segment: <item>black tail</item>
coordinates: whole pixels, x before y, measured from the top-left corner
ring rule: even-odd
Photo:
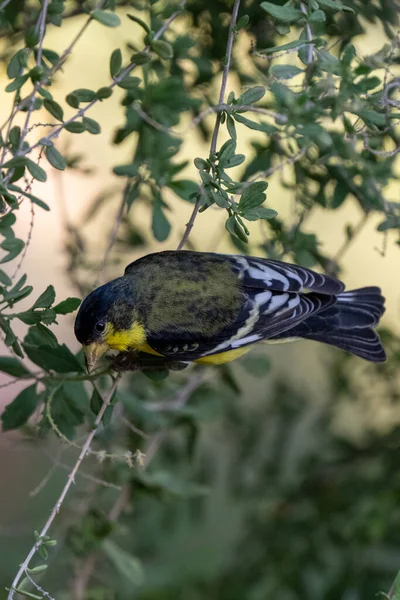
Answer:
[[[352,353],[360,357],[373,362],[381,362],[387,359],[378,334],[372,329],[378,324],[380,318],[384,312],[384,299],[378,287],[367,287],[342,293],[337,296],[336,304],[307,319],[292,329],[284,333],[282,337],[300,337],[317,341],[332,345]]]

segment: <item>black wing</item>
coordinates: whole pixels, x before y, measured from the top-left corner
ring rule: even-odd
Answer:
[[[335,278],[319,274],[304,268],[275,261],[239,256],[224,256],[225,260],[229,261],[240,282],[243,295],[242,307],[236,318],[216,335],[209,337],[200,334],[194,339],[193,335],[175,328],[159,332],[157,336],[150,336],[148,341],[152,348],[164,356],[178,358],[182,360],[194,360],[202,356],[224,352],[246,346],[262,340],[277,336],[299,324],[310,316],[324,310],[336,302],[336,294],[344,290],[344,285]],[[303,293],[304,289],[315,290],[315,292]]]

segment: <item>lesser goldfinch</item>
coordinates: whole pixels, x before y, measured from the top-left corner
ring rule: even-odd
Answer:
[[[221,364],[237,358],[247,352],[255,344],[264,340],[289,340],[293,338],[305,338],[333,345],[372,362],[383,362],[386,357],[378,335],[373,329],[384,312],[384,300],[378,287],[370,287],[344,292],[344,284],[333,276],[323,275],[306,268],[274,260],[246,256],[186,251],[165,251],[145,256],[128,265],[123,276],[109,282],[90,293],[82,303],[75,322],[75,333],[84,350],[89,370],[93,369],[101,355],[110,349],[125,351],[134,350],[185,362]]]

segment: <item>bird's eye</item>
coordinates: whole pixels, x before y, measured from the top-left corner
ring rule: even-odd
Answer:
[[[95,328],[97,332],[102,333],[105,329],[106,325],[104,321],[100,321],[96,323]]]

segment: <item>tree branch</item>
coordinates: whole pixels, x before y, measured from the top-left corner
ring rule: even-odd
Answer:
[[[225,59],[225,66],[224,66],[218,104],[221,105],[224,101],[227,82],[230,67],[235,29],[240,2],[240,0],[235,0],[230,23]],[[181,250],[186,242],[192,229],[199,210],[201,201],[199,194],[189,221],[186,226],[185,231],[177,249]],[[210,156],[213,166],[213,171],[215,171],[215,156],[219,131],[221,122],[222,113],[220,111],[217,115],[212,137],[210,149]]]
[[[12,583],[8,596],[8,600],[13,600],[16,589],[21,579],[25,574],[31,560],[36,553],[41,544],[41,540],[46,536],[54,520],[59,512],[69,490],[71,486],[75,481],[75,476],[89,450],[94,437],[97,432],[103,416],[117,387],[119,376],[117,376],[114,381],[110,389],[104,398],[102,406],[95,420],[93,428],[86,439],[76,462],[58,499],[53,508],[49,517],[39,535],[39,541],[36,542],[21,565]]]
[[[75,121],[86,114],[91,108],[99,102],[99,98],[95,98],[84,107],[80,109],[70,118],[57,127],[47,136],[22,151],[20,150],[15,154],[19,156],[25,156],[38,147],[43,145],[44,140],[46,142],[58,137],[61,132],[65,129],[65,126]],[[157,40],[161,37],[171,24],[181,13],[183,8],[187,0],[183,0],[180,4],[180,8],[171,15],[154,35],[153,40]],[[138,66],[137,63],[131,63],[116,77],[115,77],[108,87],[112,89],[125,79],[134,68]],[[147,52],[150,50],[150,46],[146,45],[141,52]],[[21,135],[21,140],[23,140],[24,135]]]

